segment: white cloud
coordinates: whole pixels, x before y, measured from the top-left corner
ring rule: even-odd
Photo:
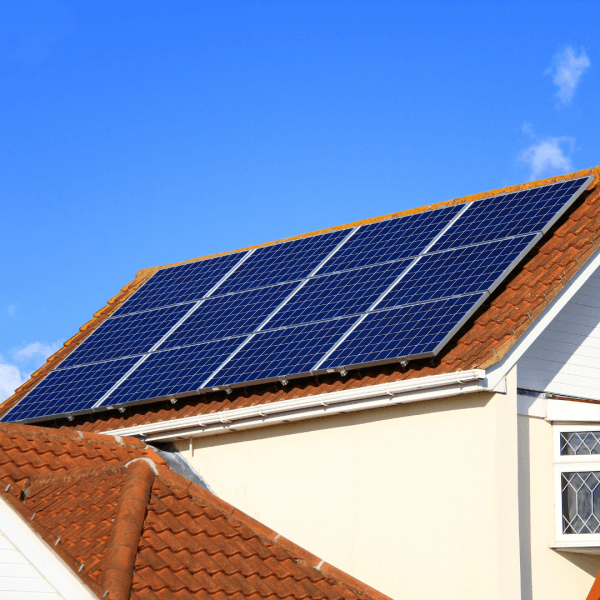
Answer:
[[[16,388],[29,378],[30,374],[42,365],[49,356],[61,347],[61,342],[57,342],[49,344],[41,342],[33,342],[21,348],[16,349],[11,352],[13,364],[6,362],[0,355],[0,402],[11,396]]]
[[[39,342],[33,342],[20,349],[13,350],[12,353],[13,359],[18,362],[28,362],[43,363],[47,357],[54,353],[61,347],[61,343],[58,342],[50,344]]]
[[[12,304],[8,306],[7,310],[7,314],[10,316],[14,316],[16,312],[16,308],[14,304]]]
[[[574,139],[569,137],[550,137],[532,145],[523,151],[519,156],[520,161],[528,165],[530,169],[530,176],[531,180],[539,179],[544,176],[552,176],[566,173],[572,170],[572,165],[570,156],[574,147]],[[564,145],[568,146],[565,151]]]
[[[562,103],[566,104],[570,102],[581,77],[585,70],[590,67],[591,63],[583,48],[578,56],[571,46],[567,46],[565,49],[555,55],[552,66],[547,69],[546,74],[552,75],[554,84],[558,86],[557,96]]]
[[[0,401],[4,401],[11,396],[16,388],[23,383],[24,379],[18,367],[4,362],[0,356]]]

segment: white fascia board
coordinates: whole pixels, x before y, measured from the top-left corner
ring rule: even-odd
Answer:
[[[130,435],[143,437],[148,441],[163,441],[201,437],[295,421],[416,402],[439,399],[466,394],[489,391],[485,370],[475,369],[369,386],[294,399],[208,414],[112,430],[104,433],[122,436]]]
[[[579,422],[600,423],[600,404],[554,399],[546,399],[547,409],[547,413],[546,420],[552,422]]]
[[[97,596],[78,578],[72,570],[46,543],[9,504],[4,498],[0,497],[0,530],[42,576],[57,592],[65,600],[98,600]]]
[[[535,320],[535,321],[517,341],[501,360],[489,367],[486,371],[490,389],[496,390],[499,385],[503,382],[506,376],[537,338],[600,266],[600,248],[598,248],[584,265],[560,291],[557,295]]]

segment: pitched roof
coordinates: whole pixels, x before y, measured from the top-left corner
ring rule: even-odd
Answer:
[[[62,432],[28,425],[0,424],[0,479],[3,483],[1,494],[100,598],[145,600],[192,599],[238,600],[268,598],[340,600],[383,600],[387,597],[314,556],[195,484],[174,473],[152,449],[135,439],[76,432]]]
[[[600,166],[567,175],[491,191],[336,228],[340,229],[449,205],[470,202],[489,196],[512,192],[584,176],[593,175],[594,181],[591,185],[532,250],[522,262],[495,291],[463,328],[435,359],[414,360],[406,369],[396,364],[352,370],[344,378],[339,374],[330,374],[291,380],[286,387],[274,383],[234,389],[232,393],[216,392],[179,399],[177,406],[164,401],[125,408],[122,414],[111,410],[77,417],[71,424],[64,418],[46,422],[53,426],[69,426],[88,431],[103,431],[260,404],[418,377],[491,366],[502,358],[594,252],[600,235],[600,185]],[[140,271],[134,280],[55,354],[0,407],[0,414],[4,414],[49,372],[55,367],[154,272],[155,268]]]

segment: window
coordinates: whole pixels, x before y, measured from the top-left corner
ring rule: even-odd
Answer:
[[[600,546],[600,425],[589,426],[581,425],[554,426],[555,480],[556,538],[560,545],[572,543],[573,546]]]

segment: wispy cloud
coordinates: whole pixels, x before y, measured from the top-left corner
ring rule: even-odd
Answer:
[[[572,137],[550,137],[533,144],[521,152],[519,156],[519,160],[529,166],[531,180],[539,179],[545,176],[552,176],[566,173],[572,170],[572,164],[570,155],[573,152],[575,141]]]
[[[61,342],[50,343],[38,342],[33,342],[21,348],[14,349],[11,353],[12,362],[8,362],[0,356],[0,402],[11,396],[16,388],[20,386],[30,375],[34,371],[42,365],[49,356],[61,347]]]
[[[14,316],[16,313],[16,307],[14,304],[10,304],[12,305],[9,305],[6,311],[9,316]]]
[[[572,99],[576,88],[583,73],[590,67],[591,63],[589,58],[583,49],[577,54],[571,46],[567,46],[555,55],[552,65],[547,69],[546,74],[552,75],[554,84],[558,86],[557,95],[561,103],[568,104]]]
[[[41,342],[34,342],[27,345],[22,348],[13,350],[11,354],[14,360],[21,363],[32,363],[30,362],[42,363],[49,356],[55,352],[61,347],[61,343],[58,342],[49,344]]]
[[[11,396],[16,388],[18,387],[23,383],[24,379],[18,367],[4,362],[0,355],[0,401],[3,401]]]

